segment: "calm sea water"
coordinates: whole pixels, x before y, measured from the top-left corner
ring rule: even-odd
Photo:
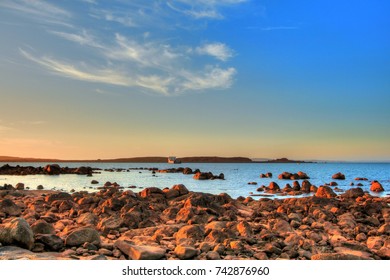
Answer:
[[[336,182],[339,184],[338,188],[345,190],[351,188],[350,183],[363,183],[363,190],[369,190],[371,180],[378,180],[386,190],[380,196],[390,195],[390,163],[316,163],[294,164],[242,163],[238,164],[224,163],[189,163],[172,165],[164,163],[59,163],[62,167],[66,166],[70,167],[89,166],[103,169],[118,168],[148,168],[155,167],[161,169],[183,167],[197,168],[204,172],[211,172],[217,175],[224,172],[225,180],[212,180],[202,181],[194,180],[191,175],[184,175],[180,173],[158,173],[153,176],[150,170],[130,170],[130,172],[107,172],[102,170],[101,174],[95,174],[91,177],[76,175],[65,175],[53,176],[43,175],[9,176],[0,175],[0,185],[7,184],[14,185],[21,182],[31,189],[35,189],[39,185],[43,185],[45,189],[54,189],[67,191],[76,190],[96,191],[98,186],[102,186],[106,181],[115,182],[124,187],[135,186],[140,188],[153,187],[163,188],[172,186],[176,184],[183,184],[190,190],[216,194],[227,193],[234,198],[241,196],[247,197],[252,193],[259,193],[255,190],[262,185],[267,185],[272,181],[277,182],[282,189],[286,183],[293,183],[289,180],[278,180],[277,175],[285,171],[293,173],[302,171],[308,174],[311,183],[318,186],[332,181],[332,175],[338,172],[345,174],[346,180]],[[47,163],[9,163],[10,165],[33,166],[45,166]],[[260,178],[260,173],[273,172],[273,179]],[[365,177],[369,181],[354,181],[355,177]],[[99,180],[99,185],[92,185],[91,180]],[[248,185],[248,182],[257,182],[258,185]]]

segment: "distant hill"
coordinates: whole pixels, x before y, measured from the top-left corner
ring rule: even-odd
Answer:
[[[278,158],[280,159],[275,159],[263,161],[258,161],[256,162],[263,163],[314,163],[310,161],[293,160],[292,160],[285,158]]]
[[[5,156],[0,156],[0,162],[95,162],[116,163],[114,162],[123,163],[167,163],[167,157],[156,157],[158,156],[150,157],[138,157],[126,158],[108,159],[86,160],[68,160],[52,159],[30,158],[15,157]],[[251,159],[243,157],[228,157],[206,156],[199,157],[189,157],[177,158],[183,163],[244,163],[253,162]]]
[[[49,159],[31,158],[14,157],[10,156],[0,156],[0,162],[59,162],[62,160],[54,159]]]

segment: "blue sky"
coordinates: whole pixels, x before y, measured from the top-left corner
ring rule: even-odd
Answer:
[[[65,158],[102,158],[149,155],[207,155],[265,157],[273,158],[284,156],[303,159],[390,160],[390,111],[390,30],[390,4],[386,1],[275,1],[236,0],[106,1],[95,0],[73,1],[56,1],[2,0],[0,4],[0,79],[1,86],[0,154],[8,155]]]

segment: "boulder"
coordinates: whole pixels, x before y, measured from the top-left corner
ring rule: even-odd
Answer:
[[[337,196],[332,189],[328,186],[320,186],[315,194],[316,197],[329,198],[335,197]]]
[[[275,182],[270,182],[269,187],[268,185],[268,190],[274,191],[277,192],[275,191],[280,191],[280,189],[279,185]]]
[[[310,190],[311,184],[308,180],[304,180],[301,184],[301,191],[303,191],[305,193],[310,193]]]
[[[345,198],[355,199],[364,195],[364,192],[362,188],[358,187],[356,188],[352,188],[348,190],[343,194],[341,195],[344,199]]]
[[[131,260],[159,260],[165,257],[166,250],[160,247],[156,246],[140,246],[132,244],[130,242],[123,240],[118,240],[114,243],[114,247],[118,248],[121,252],[128,256]]]
[[[98,216],[95,215],[95,214],[88,212],[80,215],[77,220],[77,223],[85,225],[97,225],[97,224],[99,220]]]
[[[301,171],[300,171],[296,174],[300,177],[298,178],[302,180],[306,179],[310,179],[310,177],[305,173]]]
[[[36,241],[41,243],[44,244],[46,250],[51,251],[60,251],[64,246],[64,241],[58,236],[54,234],[40,234],[36,235]]]
[[[15,218],[10,221],[4,224],[0,225],[0,242],[4,245],[13,245],[17,246],[31,250],[34,244],[34,235],[32,230],[28,223],[22,218]]]
[[[177,243],[180,243],[180,240],[183,239],[191,239],[195,241],[198,241],[203,240],[204,236],[204,232],[202,228],[198,225],[189,225],[182,227],[176,234],[175,236]]]
[[[182,260],[184,260],[191,259],[199,254],[199,251],[196,249],[190,246],[187,246],[177,245],[174,251],[178,258]]]
[[[91,243],[99,247],[101,243],[100,236],[99,232],[92,228],[84,227],[86,228],[80,228],[73,231],[66,237],[65,241],[65,245],[71,247],[75,246],[79,246],[87,242]]]
[[[294,181],[292,187],[294,191],[300,191],[301,189],[300,185],[298,181]]]
[[[150,187],[142,190],[139,194],[142,198],[146,198],[152,196],[161,196],[165,197],[164,192],[160,189],[156,187]]]
[[[174,185],[172,188],[173,190],[178,191],[180,196],[183,195],[188,194],[189,192],[187,188],[186,189],[185,185],[181,184],[176,184],[178,185]]]
[[[240,236],[247,237],[251,237],[253,233],[252,229],[248,222],[244,221],[242,221],[237,224],[237,231],[239,232]]]
[[[2,212],[10,216],[19,216],[21,213],[21,208],[14,203],[15,202],[10,199],[2,199],[4,200],[0,201],[0,212]]]
[[[345,175],[339,172],[335,174],[332,176],[332,179],[339,180],[345,180]]]
[[[91,183],[92,184],[98,184],[100,183],[96,180],[92,180]]]
[[[61,172],[61,167],[57,164],[49,164],[44,167],[44,170],[47,174],[52,175],[59,175]]]
[[[198,172],[192,177],[196,180],[208,180],[212,178],[214,176],[210,173],[200,172]]]
[[[31,225],[32,232],[33,230],[34,235],[41,234],[55,234],[55,230],[53,225],[48,223],[44,220],[38,220]]]
[[[17,191],[18,190],[24,190],[25,188],[25,187],[24,183],[17,183],[15,187]]]
[[[60,192],[58,193],[54,193],[47,196],[46,195],[45,201],[49,203],[52,203],[53,201],[64,200],[72,200],[72,196],[68,193],[64,192]]]
[[[381,184],[377,181],[372,181],[374,182],[371,182],[370,190],[374,192],[383,192],[384,190],[384,189]]]

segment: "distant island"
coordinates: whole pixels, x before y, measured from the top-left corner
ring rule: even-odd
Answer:
[[[257,161],[255,162],[264,163],[315,163],[311,161],[292,160],[290,160],[286,158],[280,158],[278,159],[273,159],[262,161]]]
[[[167,163],[167,157],[154,156],[146,157],[142,157],[120,158],[114,159],[78,160],[46,159],[48,158],[29,158],[6,156],[0,156],[0,162],[92,162],[115,163]],[[245,157],[229,157],[207,156],[196,156],[192,157],[187,157],[177,158],[183,163],[312,163],[306,161],[290,160],[286,158],[263,160],[253,160],[249,158]]]

